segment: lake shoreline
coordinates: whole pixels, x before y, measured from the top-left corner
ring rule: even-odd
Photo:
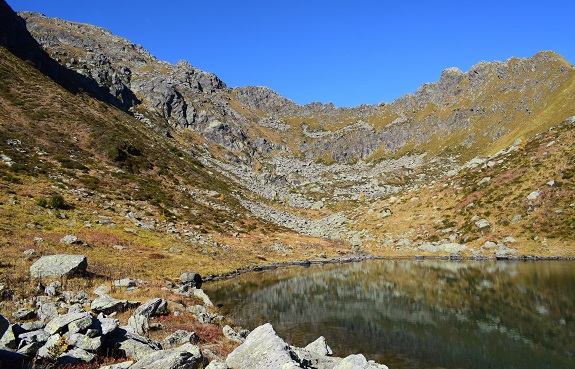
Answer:
[[[284,267],[297,266],[308,267],[312,265],[345,264],[373,260],[412,260],[417,261],[426,260],[467,261],[486,261],[491,260],[495,261],[499,260],[514,261],[537,261],[556,260],[560,261],[575,260],[575,257],[549,256],[524,255],[499,257],[493,256],[462,256],[458,254],[446,255],[418,255],[401,257],[395,256],[379,256],[366,253],[347,256],[340,256],[333,258],[309,259],[278,262],[268,264],[239,268],[231,272],[220,274],[214,274],[202,278],[202,282],[211,282],[229,279],[239,276],[246,273],[272,270]]]

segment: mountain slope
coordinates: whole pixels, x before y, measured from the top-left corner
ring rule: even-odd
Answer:
[[[1,95],[3,120],[1,149],[9,166],[2,169],[10,212],[18,211],[19,222],[34,225],[16,235],[23,241],[17,250],[29,246],[34,234],[51,234],[54,241],[63,232],[93,232],[86,224],[93,225],[101,215],[116,227],[103,233],[131,244],[144,243],[150,255],[166,242],[183,252],[187,261],[193,254],[204,271],[229,271],[238,266],[274,260],[301,259],[351,250],[387,255],[409,255],[432,252],[493,256],[495,251],[483,248],[486,241],[499,241],[511,235],[526,246],[515,248],[517,254],[572,255],[570,214],[563,201],[569,200],[570,182],[566,181],[537,209],[563,210],[558,231],[540,219],[542,213],[523,212],[523,197],[543,187],[537,169],[545,168],[545,182],[564,178],[553,173],[570,172],[570,125],[548,131],[575,114],[575,68],[553,51],[540,52],[530,59],[512,58],[504,62],[480,62],[464,73],[453,67],[443,72],[439,81],[421,86],[415,93],[387,103],[346,108],[316,103],[300,106],[265,87],[230,88],[215,75],[196,69],[183,60],[174,65],[156,59],[145,49],[98,27],[45,17],[36,13],[22,12],[28,30],[80,87],[64,89],[3,49]],[[52,219],[45,223],[34,218],[62,212],[32,206],[35,201],[60,193],[77,213],[63,214],[74,221]],[[537,250],[535,241],[552,236],[568,244],[560,250]],[[548,155],[538,155],[544,136],[561,143]],[[505,200],[522,221],[512,222],[496,202]],[[135,238],[124,226],[137,224],[147,236]],[[490,233],[474,224],[482,217],[491,223]],[[504,165],[486,166],[481,156],[504,161]],[[177,265],[170,258],[181,259],[164,251],[166,267]],[[478,185],[474,180],[485,172],[490,179]],[[14,235],[15,223],[7,222],[4,231]],[[81,193],[91,211],[87,211],[82,200],[73,200]],[[509,180],[521,183],[510,193]],[[536,169],[526,155],[538,157]],[[28,205],[20,208],[14,193]],[[447,251],[444,244],[459,244]],[[20,24],[17,19],[3,24]],[[96,211],[95,218],[84,215]]]
[[[183,145],[147,127],[138,120],[109,104],[84,93],[73,94],[45,76],[32,66],[0,47],[0,149],[2,156],[0,167],[0,219],[0,245],[3,255],[0,267],[3,272],[32,261],[22,261],[23,250],[34,249],[37,254],[70,252],[87,254],[93,272],[111,278],[134,276],[153,278],[172,277],[186,270],[196,270],[205,275],[228,272],[242,266],[266,262],[263,255],[271,260],[284,260],[289,257],[303,258],[311,251],[335,253],[326,242],[308,237],[302,237],[255,219],[236,199],[245,196],[242,189],[224,177],[208,169],[196,159],[195,154],[205,149],[190,143]],[[66,234],[77,235],[80,244],[65,244],[59,240]],[[280,246],[289,242],[292,246],[288,249]],[[278,245],[273,249],[266,247],[273,244]]]

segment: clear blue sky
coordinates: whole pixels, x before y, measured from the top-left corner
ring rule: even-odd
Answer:
[[[315,101],[343,106],[389,102],[408,93],[413,93],[421,84],[438,80],[443,69],[454,66],[466,71],[478,61],[506,60],[510,57],[529,57],[541,50],[555,50],[571,62],[575,63],[575,1],[486,0],[482,1],[404,1],[276,0],[132,1],[6,0],[13,9],[36,11],[52,17],[98,25],[143,46],[159,59],[174,63],[181,59],[189,61],[193,66],[216,74],[229,86],[261,85],[269,87],[297,103],[304,104]]]

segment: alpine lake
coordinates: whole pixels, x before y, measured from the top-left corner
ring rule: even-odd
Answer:
[[[303,347],[323,335],[337,357],[361,352],[369,359],[387,365],[391,369],[442,368],[538,368],[575,368],[575,261],[554,260],[522,261],[375,260],[356,263],[285,267],[269,271],[247,273],[234,278],[205,284],[203,288],[224,313],[232,317],[234,323],[250,330],[269,321],[279,335],[292,345]]]

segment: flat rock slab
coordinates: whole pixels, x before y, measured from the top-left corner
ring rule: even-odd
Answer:
[[[245,342],[228,355],[225,363],[231,368],[254,369],[266,368],[271,369],[280,369],[288,367],[300,367],[299,363],[293,359],[297,356],[286,342],[282,338],[278,336],[271,324],[267,323],[251,331]]]
[[[96,313],[110,314],[114,312],[121,312],[126,309],[128,304],[127,300],[119,300],[112,297],[106,294],[104,294],[99,297],[93,300],[91,304],[91,310]]]
[[[62,315],[60,315],[49,322],[44,329],[47,332],[52,335],[57,333],[64,332],[68,330],[68,325],[76,321],[86,319],[86,317],[90,318],[90,314],[85,312],[83,313],[73,313]]]
[[[332,369],[388,369],[388,367],[384,365],[376,363],[372,361],[367,361],[365,357],[360,354],[355,355],[351,355],[345,358],[337,365]]]
[[[82,272],[86,270],[87,266],[87,258],[83,255],[73,255],[62,254],[58,255],[51,255],[42,257],[35,262],[30,268],[30,273],[32,277],[40,279],[45,278],[58,278],[70,276],[77,272]]]
[[[177,348],[166,350],[158,351],[134,364],[130,369],[145,369],[149,368],[162,369],[178,369],[182,368],[191,369],[205,368],[205,361],[199,348],[191,343],[187,343]]]

